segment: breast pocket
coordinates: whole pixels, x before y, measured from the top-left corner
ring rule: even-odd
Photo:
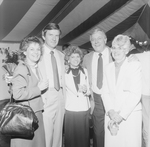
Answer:
[[[126,78],[124,81],[123,86],[123,91],[125,92],[129,92],[130,90],[131,83],[131,79],[130,78]]]

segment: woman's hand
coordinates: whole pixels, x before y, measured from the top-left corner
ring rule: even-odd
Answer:
[[[43,91],[48,88],[49,84],[49,81],[47,80],[43,80],[39,82],[38,86],[41,91]]]
[[[132,54],[128,57],[128,62],[136,61],[140,61],[139,60],[136,55]]]
[[[69,69],[69,65],[65,65],[65,72],[67,73]]]
[[[107,114],[108,114],[109,118],[112,120],[114,120],[116,113],[112,108],[111,110],[109,110]]]
[[[111,120],[108,122],[108,128],[112,136],[118,135],[117,134],[118,130],[119,130],[119,126],[118,125],[115,121]]]
[[[87,86],[86,85],[82,85],[78,84],[79,92],[83,92],[81,93],[86,94],[87,92]]]
[[[115,116],[114,121],[118,124],[120,124],[123,120],[123,119],[117,112],[116,118]]]
[[[3,78],[7,84],[10,84],[13,77],[14,76],[10,76],[9,73],[5,73],[7,74],[4,74]]]
[[[108,117],[109,115],[110,119],[114,121],[118,124],[120,124],[123,120],[123,119],[119,114],[119,113],[113,110],[109,110],[108,113]]]

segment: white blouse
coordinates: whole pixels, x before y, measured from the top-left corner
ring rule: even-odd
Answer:
[[[87,111],[91,106],[90,107],[89,97],[85,94],[83,94],[83,93],[76,90],[76,85],[75,87],[74,79],[72,73],[72,71],[70,71],[68,75],[66,72],[65,76],[66,88],[66,102],[65,109],[71,111],[77,111],[75,112],[82,111]],[[84,68],[85,74],[81,71],[80,74],[80,85],[86,85],[87,87],[87,91],[88,95],[90,93],[88,77],[86,68],[85,70]]]

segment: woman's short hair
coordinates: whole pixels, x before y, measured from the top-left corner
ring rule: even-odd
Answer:
[[[71,55],[74,54],[79,54],[79,55],[81,59],[82,62],[83,58],[83,53],[81,49],[77,46],[74,46],[70,45],[65,51],[65,64],[68,64],[68,61]]]
[[[129,36],[120,34],[121,35],[117,35],[113,40],[112,43],[112,47],[117,46],[121,48],[122,46],[126,45],[130,46],[127,48],[128,53],[129,52],[131,48],[130,49],[131,45],[131,44]]]
[[[59,25],[55,23],[49,23],[43,28],[42,32],[42,36],[46,36],[45,35],[48,30],[58,30],[60,33],[61,36],[61,31]]]
[[[38,36],[31,36],[29,37],[24,38],[20,44],[19,51],[19,59],[21,60],[25,60],[26,56],[24,54],[25,50],[26,52],[28,48],[31,43],[36,43],[40,45],[41,52],[41,56],[43,52],[42,47],[43,43],[42,39],[37,37]]]

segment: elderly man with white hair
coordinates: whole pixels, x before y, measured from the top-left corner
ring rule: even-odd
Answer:
[[[140,99],[141,101],[141,91],[142,87],[141,80],[141,65],[139,61],[137,60],[130,62],[129,61],[127,56],[126,56],[129,51],[131,47],[130,39],[128,36],[124,35],[117,35],[114,39],[112,43],[112,47],[111,49],[112,55],[115,61],[109,64],[106,68],[104,74],[104,80],[103,87],[102,98],[106,112],[105,119],[105,147],[141,147],[141,136],[142,116],[142,109]]]

